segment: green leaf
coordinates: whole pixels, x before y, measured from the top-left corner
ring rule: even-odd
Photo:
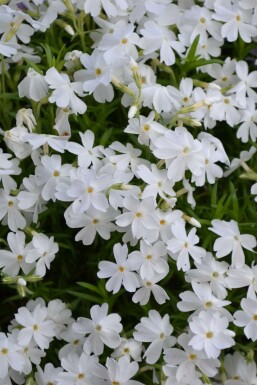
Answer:
[[[186,59],[186,63],[189,62],[195,61],[196,56],[196,52],[200,37],[200,34],[198,34],[195,38],[188,52]]]
[[[68,293],[76,297],[86,300],[90,302],[102,304],[102,299],[101,299],[98,297],[83,293],[71,290],[67,290],[67,294]]]
[[[89,283],[85,282],[77,282],[78,285],[89,290],[98,293],[96,294],[100,294],[99,289],[99,288]]]

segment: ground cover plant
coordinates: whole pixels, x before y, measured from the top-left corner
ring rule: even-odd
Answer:
[[[22,384],[31,385],[199,385],[204,384],[257,385],[256,361],[257,315],[256,215],[257,193],[256,139],[257,135],[257,71],[256,67],[257,17],[257,0],[20,0],[0,0],[0,267],[1,271],[0,344],[0,385]]]

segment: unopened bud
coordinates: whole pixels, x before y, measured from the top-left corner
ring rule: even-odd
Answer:
[[[132,105],[129,110],[128,114],[128,118],[130,119],[134,117],[138,111],[137,107],[134,105]]]
[[[75,33],[73,29],[70,25],[66,24],[66,26],[64,28],[67,33],[72,36],[74,36]]]
[[[183,214],[182,217],[184,220],[194,226],[194,227],[201,228],[201,224],[196,219],[185,214]]]
[[[19,277],[17,281],[17,284],[21,286],[24,286],[24,288],[27,284],[26,280],[22,277]]]

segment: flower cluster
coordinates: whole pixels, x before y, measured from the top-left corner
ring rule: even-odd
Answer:
[[[7,316],[8,332],[0,332],[0,385],[142,385],[154,382],[163,385],[200,385],[204,384],[251,385],[257,382],[257,372],[254,360],[254,343],[257,339],[257,270],[254,260],[257,245],[256,232],[257,173],[254,169],[257,133],[257,77],[255,44],[257,40],[257,0],[143,0],[25,0],[0,2],[0,97],[4,104],[0,112],[1,136],[0,161],[0,261],[2,283],[18,292],[10,309],[15,313]],[[26,304],[19,299],[26,296],[31,298]]]

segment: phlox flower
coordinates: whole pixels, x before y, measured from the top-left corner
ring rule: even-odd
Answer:
[[[76,353],[71,353],[66,357],[61,358],[61,364],[64,371],[59,371],[55,377],[56,385],[89,385],[93,384],[100,385],[103,381],[99,381],[97,377],[93,373],[93,371],[97,371],[98,367],[98,360],[96,356],[91,356],[83,352],[79,357]]]
[[[176,194],[173,189],[173,184],[167,177],[167,171],[158,169],[158,168],[155,164],[151,164],[151,170],[144,165],[140,165],[137,172],[139,177],[147,184],[142,194],[142,198],[152,197],[156,198],[158,193],[164,200],[167,196],[174,197],[175,202],[176,200],[175,196]]]
[[[203,39],[207,39],[209,34],[217,40],[222,42],[221,34],[220,29],[221,31],[221,26],[219,22],[215,21],[212,16],[213,12],[206,7],[205,6],[201,7],[198,5],[193,5],[182,14],[181,20],[178,26],[181,33],[186,36],[191,41],[188,43],[192,43],[198,34]]]
[[[140,266],[139,271],[141,278],[144,279],[148,278],[149,279],[153,277],[155,273],[163,274],[167,274],[169,270],[169,266],[164,257],[167,255],[167,250],[164,242],[160,241],[153,244],[150,244],[142,240],[140,242],[140,251],[134,251],[130,253],[128,259],[133,258],[134,261],[137,258]]]
[[[28,375],[32,370],[33,364],[38,365],[40,364],[42,357],[46,357],[46,353],[38,347],[35,341],[31,340],[27,345],[21,346],[18,341],[19,330],[15,327],[8,336],[9,341],[19,346],[20,347],[19,351],[22,355],[22,359],[24,360],[24,366],[23,364],[22,374]],[[12,322],[16,322],[14,319]],[[20,384],[19,380],[17,383]],[[9,374],[11,374],[10,371]]]
[[[140,303],[140,305],[145,305],[149,302],[151,293],[158,304],[163,304],[168,300],[170,299],[168,295],[164,289],[159,285],[157,283],[163,279],[166,275],[165,273],[163,274],[159,274],[155,273],[151,278],[147,278],[143,279],[139,277],[140,286],[134,294],[131,300],[135,303]]]
[[[183,269],[181,270],[186,271],[190,269],[189,254],[198,264],[205,257],[206,251],[202,248],[198,246],[194,246],[199,242],[199,238],[196,234],[196,228],[192,228],[188,234],[187,234],[185,229],[185,225],[180,222],[176,222],[176,223],[172,225],[172,230],[174,237],[166,242],[167,244],[167,249],[171,257],[177,261],[177,266],[178,270]]]
[[[241,108],[248,108],[246,94],[252,102],[257,102],[257,93],[252,89],[257,87],[257,71],[253,71],[249,73],[249,68],[247,62],[241,60],[236,63],[236,73],[239,79],[234,87],[232,87],[227,93],[235,93],[236,100]],[[257,28],[256,31],[257,33]]]
[[[111,356],[116,359],[125,356],[136,361],[140,362],[141,360],[142,347],[142,343],[134,340],[133,338],[125,339],[126,338],[121,338],[121,342],[119,347],[115,349]]]
[[[56,368],[52,365],[54,364],[48,363],[47,363],[44,368],[44,370],[39,366],[37,366],[37,371],[35,374],[35,378],[37,382],[38,385],[52,384],[50,383],[54,384],[57,376],[60,373],[64,370],[60,367]]]
[[[22,307],[18,309],[18,313],[15,314],[15,318],[19,325],[23,326],[22,327],[18,335],[18,341],[21,346],[26,346],[32,341],[34,342],[43,350],[48,348],[50,343],[55,335],[55,323],[47,318],[48,316],[48,312],[46,308],[38,304],[32,312],[26,307]]]
[[[107,369],[104,378],[107,384],[111,384],[128,385],[143,385],[141,382],[130,379],[138,372],[139,367],[138,363],[134,361],[130,362],[129,358],[127,356],[123,356],[117,361],[112,358],[107,357],[106,366]]]
[[[65,183],[65,181],[69,180],[69,176],[72,166],[69,164],[61,165],[61,155],[56,155],[48,156],[46,155],[41,158],[41,164],[36,167],[35,172],[37,184],[39,186],[43,186],[41,194],[43,199],[47,201],[51,200],[56,201],[55,193],[57,192],[58,184]]]
[[[48,312],[48,319],[54,321],[55,324],[56,338],[61,339],[60,335],[61,335],[62,331],[66,329],[66,325],[71,321],[71,316],[72,314],[70,309],[68,309],[66,304],[59,299],[54,299],[56,300],[51,300],[48,304],[47,308]]]
[[[244,310],[239,310],[234,313],[234,324],[240,327],[244,327],[244,333],[248,339],[252,339],[250,340],[255,341],[257,340],[257,302],[256,295],[255,295],[251,298],[243,298],[240,303],[241,307]]]
[[[54,90],[52,94],[48,99],[50,103],[56,103],[57,107],[65,108],[70,107],[74,114],[84,114],[87,108],[86,104],[79,98],[74,94],[76,93],[80,96],[84,96],[83,92],[82,83],[78,82],[70,82],[68,75],[64,73],[60,73],[53,67],[46,72],[45,79],[49,86],[49,88]]]
[[[200,263],[194,262],[196,269],[192,269],[187,271],[185,277],[186,281],[189,282],[195,281],[200,283],[203,282],[209,282],[212,291],[214,295],[221,299],[226,297],[227,293],[226,287],[229,287],[225,277],[228,273],[228,269],[229,265],[225,262],[220,262],[215,259],[211,254],[207,252],[206,256]]]
[[[184,179],[185,172],[188,168],[194,175],[198,176],[201,175],[202,161],[203,156],[202,151],[203,145],[189,133],[185,128],[177,127],[174,131],[170,130],[163,136],[157,139],[155,143],[155,148],[153,152],[157,158],[166,160],[168,170],[167,175],[170,180],[174,182]]]
[[[33,150],[35,150],[42,146],[48,146],[52,148],[58,152],[63,153],[66,147],[69,137],[70,136],[65,135],[61,136],[55,135],[46,134],[28,133],[24,133],[21,139],[25,142],[29,143],[32,147]]]
[[[131,255],[128,259],[128,249],[127,245],[115,244],[113,248],[113,251],[116,263],[107,261],[101,261],[99,264],[99,270],[97,274],[98,278],[110,278],[106,284],[106,289],[113,292],[114,294],[118,292],[122,284],[126,290],[130,292],[134,292],[139,285],[139,280],[137,275],[134,271],[138,269],[140,265],[140,260],[138,260],[137,255]]]
[[[64,217],[65,216],[67,226],[71,228],[78,228],[82,227],[82,229],[76,234],[75,238],[76,242],[81,240],[84,245],[88,245],[92,244],[97,234],[99,234],[103,239],[108,240],[111,236],[111,232],[116,231],[116,226],[112,223],[120,211],[115,210],[111,207],[108,208],[106,212],[100,211],[95,209],[91,207],[84,213],[74,213],[71,206],[65,211]]]
[[[76,333],[73,329],[73,327],[74,319],[70,319],[70,323],[69,324],[65,330],[61,332],[60,336],[62,340],[63,340],[67,343],[59,350],[58,355],[59,359],[63,359],[61,358],[66,357],[71,353],[74,353],[80,356],[83,351],[83,346],[85,342],[86,338],[80,333]]]
[[[135,340],[143,342],[151,342],[144,354],[147,363],[154,364],[159,358],[162,352],[162,349],[166,349],[174,345],[177,340],[172,336],[173,328],[169,320],[169,315],[167,314],[162,318],[159,313],[155,310],[150,310],[147,317],[142,317],[140,323],[135,326],[135,330],[136,330],[133,334]]]
[[[7,336],[3,333],[1,331],[0,336],[0,379],[4,379],[8,374],[9,367],[10,367],[19,372],[22,372],[23,369],[25,364],[25,360],[21,352],[21,348],[18,344],[13,341]]]
[[[184,333],[178,337],[178,344],[184,349],[173,348],[167,349],[165,352],[164,359],[167,365],[173,366],[178,365],[178,369],[176,375],[177,380],[183,383],[187,384],[191,384],[191,380],[196,377],[196,370],[198,369],[206,375],[212,377],[217,374],[220,363],[218,359],[209,359],[204,351],[197,351],[192,348],[188,343],[192,337],[191,333],[188,334]]]
[[[246,162],[252,158],[252,157],[256,152],[256,148],[253,146],[252,145],[249,151],[241,151],[240,154],[239,158],[234,158],[231,162],[229,169],[224,172],[224,175],[225,177],[230,175],[230,174],[236,170],[241,166],[242,166],[243,162]]]
[[[209,284],[203,283],[191,282],[194,292],[188,291],[183,292],[178,296],[183,300],[177,303],[178,309],[183,312],[196,311],[190,316],[190,320],[195,315],[199,314],[201,310],[208,309],[209,311],[218,312],[222,315],[228,318],[228,320],[233,321],[233,317],[231,315],[224,307],[230,304],[231,302],[223,299],[219,299],[213,295]]]
[[[128,125],[125,129],[124,132],[138,135],[138,142],[141,144],[145,145],[149,145],[150,141],[150,140],[154,142],[156,138],[160,136],[165,133],[166,129],[166,128],[159,123],[155,121],[154,122],[155,115],[153,111],[151,111],[148,117],[141,115],[137,118],[133,118],[129,119]]]
[[[119,333],[122,331],[123,327],[121,323],[121,318],[118,314],[114,313],[108,315],[108,304],[105,303],[100,306],[95,304],[90,311],[91,319],[80,317],[78,319],[73,325],[73,330],[77,333],[85,335],[89,334],[85,342],[84,347],[84,351],[88,354],[93,353],[97,355],[101,355],[104,349],[104,345],[114,349],[120,345],[120,338]]]
[[[238,103],[235,99],[235,96],[224,95],[217,91],[216,90],[216,95],[219,100],[218,100],[213,103],[212,104],[210,108],[210,117],[215,120],[221,121],[225,120],[228,124],[229,126],[233,127],[237,124],[239,123],[241,117],[240,113],[236,107],[239,107]]]
[[[257,265],[252,264],[252,266],[244,265],[242,266],[238,269],[233,268],[229,268],[226,273],[226,277],[225,280],[226,284],[229,289],[236,288],[248,287],[247,296],[247,297],[251,298],[255,298],[255,293],[257,293]]]
[[[87,54],[83,54],[80,56],[80,60],[83,65],[86,69],[79,70],[74,73],[74,79],[77,81],[83,82],[83,87],[84,91],[93,94],[94,99],[102,104],[106,101],[110,102],[114,98],[114,93],[113,88],[111,84],[112,72],[112,67],[109,65],[107,65],[103,57],[103,53],[98,50],[94,50],[91,56]]]
[[[27,76],[18,84],[19,97],[23,97],[26,96],[26,97],[35,101],[38,102],[42,99],[47,96],[48,90],[48,85],[46,81],[44,76],[35,71],[33,68],[29,68],[27,74]]]
[[[66,150],[67,150],[71,153],[76,154],[78,157],[78,165],[81,167],[88,168],[92,163],[94,167],[95,167],[99,166],[100,162],[99,158],[103,157],[101,150],[101,146],[94,146],[95,135],[94,134],[91,130],[87,130],[83,133],[79,133],[82,143],[82,145],[79,144],[74,142],[68,142],[66,146]]]
[[[224,361],[224,368],[226,372],[227,377],[226,384],[229,385],[252,385],[257,382],[256,369],[256,364],[254,361],[248,362],[246,358],[241,354],[237,350],[233,355],[229,354],[225,356]]]
[[[93,17],[97,16],[100,14],[102,7],[108,17],[114,17],[118,15],[121,10],[123,11],[127,9],[128,5],[126,0],[117,0],[113,1],[107,0],[86,0],[82,3],[84,3],[84,10],[86,13],[90,13]]]
[[[23,180],[21,191],[17,195],[18,204],[18,208],[25,212],[29,213],[33,213],[32,219],[35,224],[38,220],[38,214],[44,211],[46,207],[45,206],[46,201],[42,197],[42,192],[43,186],[38,186],[37,181],[37,177],[34,175],[30,175],[27,179],[26,176]]]
[[[131,225],[131,229],[133,237],[137,239],[143,238],[150,242],[150,243],[156,241],[158,237],[158,222],[154,214],[156,204],[154,199],[150,197],[141,201],[132,196],[128,197],[125,197],[123,203],[124,208],[128,210],[122,214],[116,217],[116,224],[122,228]]]
[[[104,191],[108,188],[110,184],[110,180],[109,175],[106,174],[98,176],[93,169],[86,169],[79,167],[80,168],[74,169],[70,172],[71,184],[64,192],[64,196],[62,196],[62,192],[56,194],[56,197],[61,200],[66,200],[67,196],[69,198],[67,200],[73,200],[72,206],[72,210],[76,213],[82,213],[92,207],[97,210],[101,211],[106,212],[109,205]]]
[[[16,158],[9,160],[8,158],[12,157],[11,156],[10,154],[1,153],[1,150],[0,153],[0,165],[1,163],[0,170],[0,182],[2,182],[2,185],[5,190],[10,190],[14,189],[14,191],[17,187],[17,185],[15,181],[12,176],[15,175],[19,175],[21,172],[21,168],[17,166],[19,166],[19,160]]]
[[[174,4],[170,4],[164,12],[157,17],[155,21],[153,20],[147,20],[144,24],[144,28],[141,28],[140,31],[141,35],[143,36],[140,41],[140,47],[144,50],[144,54],[147,55],[159,50],[160,50],[160,61],[165,63],[166,65],[170,65],[174,64],[175,60],[175,55],[174,51],[178,52],[180,55],[185,49],[184,45],[181,42],[177,40],[176,35],[168,27],[169,25],[178,23],[179,18],[180,18],[178,6]]]
[[[143,163],[147,163],[146,161],[138,157],[141,155],[142,151],[133,147],[129,142],[125,145],[119,142],[114,142],[108,147],[111,149],[117,152],[118,152],[118,154],[114,154],[109,157],[110,162],[116,164],[117,170],[121,171],[125,171],[130,166],[131,169],[134,174],[137,175],[137,169],[139,165]]]
[[[104,50],[103,57],[107,65],[113,65],[118,66],[123,65],[129,62],[132,57],[135,61],[138,57],[138,52],[136,47],[139,43],[139,38],[138,34],[134,32],[135,26],[129,23],[123,23],[111,33],[106,33],[99,44],[98,49],[103,52]]]
[[[21,269],[24,274],[28,274],[36,265],[33,263],[26,263],[26,259],[29,249],[28,245],[26,245],[25,240],[25,235],[22,231],[18,231],[15,233],[10,232],[7,236],[7,240],[9,247],[11,251],[4,250],[0,250],[0,267],[2,268],[2,272],[9,275],[9,276],[14,277],[18,275],[20,270]]]
[[[46,268],[50,269],[50,264],[54,259],[56,254],[59,250],[59,246],[54,240],[53,236],[49,238],[44,234],[40,233],[36,233],[33,237],[29,245],[30,249],[26,257],[26,262],[31,263],[36,262],[35,274],[42,277],[46,274]]]
[[[16,230],[25,228],[26,224],[26,221],[24,217],[21,213],[18,207],[18,201],[16,196],[14,196],[10,195],[11,191],[8,189],[0,189],[0,220],[4,220],[2,222],[3,224],[7,224],[10,229],[10,230],[15,232]]]
[[[217,312],[213,312],[202,310],[198,316],[193,317],[192,321],[189,324],[190,329],[194,334],[188,344],[198,351],[200,350],[204,350],[208,358],[212,358],[216,359],[220,354],[220,350],[228,348],[236,344],[233,338],[236,334],[232,331],[227,329],[229,322],[227,317],[223,317]]]
[[[247,108],[243,110],[242,109],[240,123],[237,133],[237,138],[241,139],[242,142],[245,143],[249,141],[250,139],[254,142],[256,141],[257,135],[257,115],[256,104],[253,99],[247,98]]]
[[[245,258],[243,248],[253,252],[253,250],[256,246],[256,239],[253,235],[245,234],[241,235],[237,224],[233,219],[229,222],[222,220],[213,219],[211,223],[213,227],[208,229],[220,236],[215,242],[213,247],[215,252],[216,252],[217,258],[221,258],[231,253],[232,251],[232,267],[241,268],[245,262]]]
[[[15,43],[9,41],[9,42],[4,41],[4,40],[1,36],[0,45],[0,54],[6,57],[11,57],[16,54],[17,54],[17,51],[20,46],[19,44]]]
[[[216,0],[214,6],[215,14],[213,14],[213,18],[224,23],[221,28],[221,33],[222,37],[227,39],[230,42],[237,40],[239,34],[244,42],[250,43],[253,37],[257,34],[257,27],[251,24],[252,20],[252,15],[251,10],[241,9],[238,2],[231,2],[231,0]]]

